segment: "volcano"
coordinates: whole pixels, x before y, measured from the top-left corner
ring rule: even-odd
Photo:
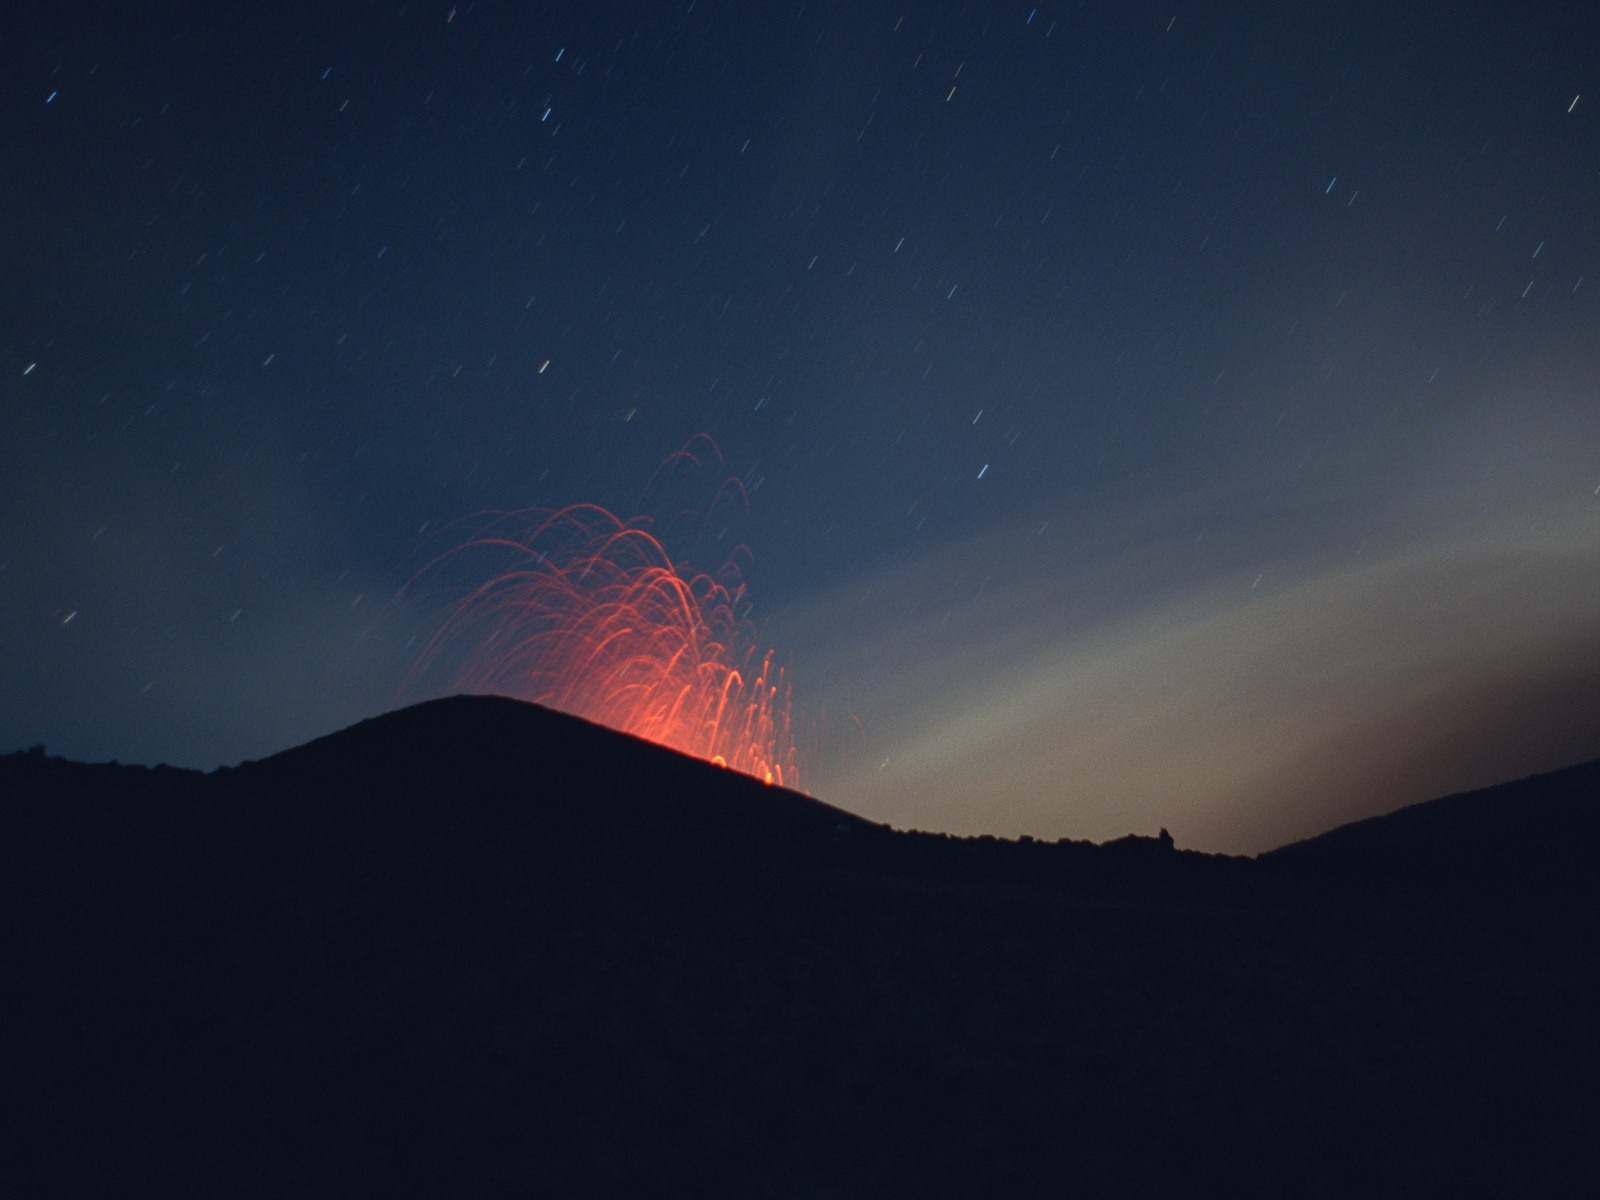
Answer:
[[[493,697],[453,697],[398,711],[260,761],[210,772],[66,762],[36,750],[0,758],[0,865],[6,888],[4,1191],[11,1195],[624,1195],[767,1196],[1568,1195],[1600,1192],[1600,1040],[1593,1014],[1600,960],[1593,850],[1600,811],[1600,762],[1419,806],[1252,859],[1200,855],[1142,835],[1100,845],[956,838],[892,830],[811,798],[540,707]]]

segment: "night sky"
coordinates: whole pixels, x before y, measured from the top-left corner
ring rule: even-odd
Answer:
[[[207,767],[273,752],[392,706],[421,613],[386,608],[449,526],[478,512],[588,502],[664,520],[656,467],[702,432],[722,450],[674,554],[710,566],[742,542],[751,620],[788,665],[797,709],[820,726],[804,786],[830,802],[904,827],[1099,839],[1166,826],[1185,847],[1251,852],[1414,800],[1600,755],[1600,83],[1589,5],[677,3],[287,3],[196,17],[193,5],[87,13],[41,4],[9,16],[0,51],[5,137],[0,147],[0,747]],[[749,506],[709,504],[722,477],[742,482]]]

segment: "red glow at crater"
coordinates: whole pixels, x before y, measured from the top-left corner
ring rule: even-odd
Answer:
[[[675,563],[641,517],[625,522],[598,505],[582,504],[556,510],[537,509],[496,515],[477,535],[430,562],[406,587],[412,595],[480,562],[494,564],[453,606],[419,652],[412,675],[446,673],[451,691],[492,692],[537,702],[785,787],[800,786],[789,687],[771,651],[758,651],[752,622],[741,615],[746,585],[732,560],[710,575]]]

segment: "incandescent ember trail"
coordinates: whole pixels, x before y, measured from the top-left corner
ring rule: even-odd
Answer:
[[[423,645],[412,668],[411,683],[444,675],[451,690],[503,693],[565,711],[783,786],[800,786],[789,685],[772,652],[758,650],[752,622],[740,615],[746,586],[734,561],[712,573],[698,572],[674,561],[641,517],[624,522],[599,505],[580,504],[555,510],[537,509],[495,515],[478,534],[433,560],[407,584],[408,594],[432,590],[470,562],[495,564],[452,607]]]

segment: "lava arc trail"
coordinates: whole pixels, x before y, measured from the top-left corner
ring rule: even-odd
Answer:
[[[675,562],[641,517],[625,522],[600,506],[581,504],[555,510],[540,509],[498,514],[475,536],[433,560],[408,583],[406,592],[433,591],[443,578],[485,560],[494,566],[454,604],[418,654],[411,677],[447,675],[450,691],[498,692],[549,706],[781,785],[800,786],[789,686],[771,651],[759,652],[752,623],[739,615],[746,589],[736,563],[730,560],[714,573],[695,572]]]

